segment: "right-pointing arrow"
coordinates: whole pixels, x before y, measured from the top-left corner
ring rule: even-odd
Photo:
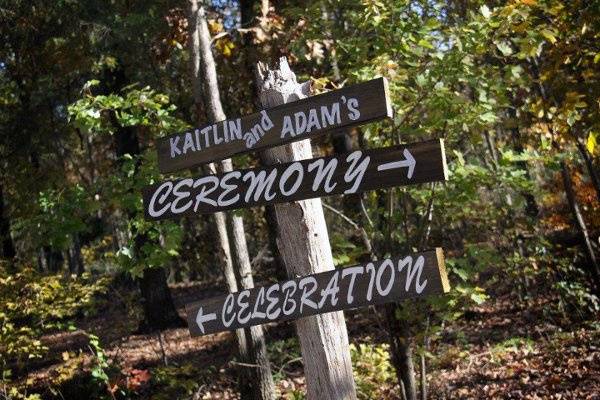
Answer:
[[[203,323],[214,320],[216,320],[216,315],[215,313],[211,313],[203,315],[203,310],[201,306],[198,310],[197,315],[195,320],[202,334],[206,333],[205,332],[204,328]]]
[[[378,171],[408,167],[407,178],[411,179],[413,174],[416,163],[416,161],[408,149],[404,149],[403,154],[406,160],[397,161],[381,164],[377,168]]]

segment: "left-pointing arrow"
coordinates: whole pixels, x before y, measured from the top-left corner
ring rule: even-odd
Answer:
[[[202,307],[200,307],[196,316],[196,322],[199,328],[203,335],[205,331],[203,324],[209,321],[216,320],[216,315],[215,313],[203,314],[203,310]]]
[[[382,164],[377,167],[377,171],[381,171],[400,168],[404,167],[408,167],[407,178],[411,179],[413,174],[416,163],[416,161],[408,149],[404,149],[403,153],[405,160],[391,162]]]

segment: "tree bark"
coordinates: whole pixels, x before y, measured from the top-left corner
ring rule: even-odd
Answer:
[[[80,238],[78,233],[72,234],[71,244],[68,249],[68,258],[69,270],[71,274],[76,274],[80,277],[84,271],[83,257],[82,259]]]
[[[142,302],[144,313],[144,321],[142,330],[149,331],[160,330],[174,326],[183,326],[182,321],[177,312],[174,306],[170,291],[168,287],[166,274],[164,268],[160,267],[158,268],[146,268],[138,281],[142,297]]]
[[[192,65],[193,87],[195,99],[203,101],[209,122],[213,123],[226,119],[221,102],[215,62],[212,54],[210,33],[208,27],[205,8],[199,0],[190,0],[190,46],[192,57]],[[274,384],[270,366],[267,356],[264,333],[261,325],[236,331],[240,353],[244,363],[255,364],[257,368],[252,367],[247,369],[244,374],[247,378],[246,382],[240,381],[240,389],[242,398],[249,398],[271,400],[275,398]],[[220,240],[229,242],[229,236],[233,241],[233,246],[222,245],[224,251],[229,253],[228,259],[225,265],[228,285],[230,292],[236,292],[237,288],[231,254],[233,249],[234,260],[239,273],[242,289],[249,289],[254,287],[253,279],[242,217],[235,213],[229,213],[228,217],[224,215],[216,217]],[[233,170],[231,159],[226,159],[221,162],[221,168],[223,172],[229,172]],[[226,232],[228,225],[230,236]],[[204,83],[201,88],[199,82]]]
[[[307,388],[307,399],[337,400],[344,399],[356,399],[356,394],[350,358],[347,332],[343,312],[339,311],[300,319],[295,323],[302,351]],[[302,276],[330,270],[334,267],[328,235],[320,199],[309,200],[278,204],[274,206],[278,227],[278,246],[290,277]],[[265,109],[306,97],[310,94],[310,83],[298,84],[295,75],[290,69],[286,59],[281,58],[277,69],[273,70],[262,64],[258,65],[257,85],[260,95],[261,104]],[[309,139],[263,151],[263,158],[270,164],[295,161],[313,157]]]
[[[5,209],[5,205],[3,189],[1,182],[0,185],[0,229],[1,249],[2,253],[0,255],[2,258],[7,259],[11,261],[15,258],[16,254],[15,246],[10,233],[10,220]]]
[[[563,159],[560,164],[563,183],[570,209],[577,228],[584,241],[584,249],[589,259],[590,267],[588,268],[590,276],[595,286],[596,293],[600,295],[600,268],[593,249],[589,234],[575,195],[569,169],[565,161]]]
[[[407,400],[417,400],[416,389],[417,384],[415,377],[414,365],[412,355],[412,338],[408,322],[403,319],[399,319],[396,315],[397,311],[401,310],[401,306],[395,303],[391,303],[384,306],[386,317],[387,328],[390,340],[390,345],[391,361],[395,368],[398,381],[403,389],[404,398]]]

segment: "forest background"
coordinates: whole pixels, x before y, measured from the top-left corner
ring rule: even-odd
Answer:
[[[313,153],[324,155],[443,137],[450,171],[448,182],[326,198],[323,202],[335,264],[341,267],[388,255],[443,246],[452,289],[448,295],[346,313],[358,398],[595,398],[600,391],[599,312],[600,266],[600,1],[517,0],[503,1],[447,0],[194,1],[1,0],[0,9],[0,396],[6,398],[303,398],[306,383],[293,323],[271,324],[257,333],[220,334],[191,340],[182,320],[184,303],[252,284],[246,278],[250,265],[255,285],[285,279],[270,208],[247,209],[219,217],[201,216],[166,222],[144,221],[140,188],[166,178],[157,172],[156,138],[219,119],[210,97],[216,94],[227,117],[243,116],[259,109],[254,71],[257,60],[272,64],[285,55],[300,81],[310,80],[315,94],[381,76],[388,78],[395,118],[313,140]],[[233,158],[235,169],[260,165],[256,154]],[[256,363],[270,366],[268,376],[254,377]],[[205,83],[216,70],[217,92]],[[214,58],[217,70],[206,69],[203,62]],[[248,255],[235,250],[243,237]],[[173,175],[199,174],[198,169]]]

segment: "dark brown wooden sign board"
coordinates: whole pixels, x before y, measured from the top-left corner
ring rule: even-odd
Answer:
[[[196,336],[278,321],[291,320],[318,314],[397,301],[405,299],[449,292],[449,286],[442,248],[414,254],[403,257],[387,258],[382,260],[361,265],[340,268],[269,285],[220,296],[186,305],[187,319],[191,335]]]
[[[333,132],[346,127],[355,126],[392,116],[392,110],[386,78],[378,78],[369,81],[278,106],[239,118],[225,120],[214,124],[167,136],[158,140],[157,146],[159,171],[166,173],[188,168],[204,163],[225,159],[234,155],[276,146],[324,134],[329,131]]]
[[[288,202],[331,195],[357,193],[375,189],[421,183],[447,180],[447,169],[443,141],[439,139],[424,142],[371,150],[357,151],[342,155],[311,159],[261,168],[233,171],[228,173],[165,181],[144,188],[143,193],[145,216],[147,220],[158,220],[196,214],[213,213],[226,210],[257,206],[269,203]]]

